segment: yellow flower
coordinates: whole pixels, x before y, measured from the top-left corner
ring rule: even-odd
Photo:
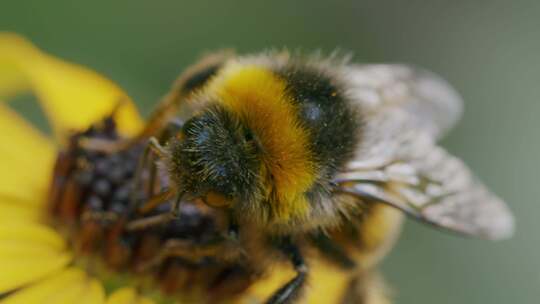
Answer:
[[[136,290],[137,275],[132,274],[129,279],[121,279],[112,286],[107,286],[110,275],[103,276],[103,271],[92,271],[92,261],[83,261],[73,251],[68,241],[54,228],[54,220],[47,216],[46,209],[47,196],[54,163],[59,147],[66,143],[70,131],[84,129],[108,115],[119,101],[123,101],[121,108],[115,114],[122,134],[133,134],[142,127],[143,122],[129,98],[119,87],[90,70],[58,59],[43,53],[27,41],[14,34],[0,33],[0,101],[7,101],[20,93],[31,92],[38,98],[53,130],[54,138],[47,137],[23,119],[5,103],[0,103],[0,212],[0,303],[93,303],[119,304],[124,303],[155,303],[161,298],[158,291]],[[311,279],[302,302],[317,303],[333,303],[342,298],[349,283],[350,275],[320,258],[311,261]],[[288,264],[274,267],[270,274],[251,285],[249,289],[233,301],[240,303],[259,303],[294,275]],[[376,290],[370,290],[370,303],[387,303]]]
[[[47,194],[58,143],[67,138],[68,131],[81,129],[98,120],[106,113],[110,112],[116,101],[127,97],[118,87],[93,72],[79,66],[69,64],[44,54],[23,39],[13,34],[0,34],[0,100],[6,100],[21,93],[31,91],[38,97],[54,131],[55,140],[45,136],[26,122],[5,104],[0,104],[0,133],[2,137],[0,149],[0,294],[6,294],[1,298],[3,303],[154,303],[148,299],[139,296],[130,288],[119,289],[107,298],[102,282],[76,265],[76,259],[62,236],[46,224],[45,207]],[[132,134],[142,123],[133,105],[128,103],[119,111],[122,130]]]

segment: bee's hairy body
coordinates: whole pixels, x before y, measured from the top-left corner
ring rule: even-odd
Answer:
[[[229,245],[216,255],[241,261],[255,274],[265,273],[267,263],[279,253],[289,259],[297,275],[270,296],[268,303],[289,303],[298,298],[306,281],[308,269],[302,254],[316,248],[323,255],[352,272],[351,288],[344,300],[356,299],[363,303],[387,303],[373,275],[374,267],[392,245],[399,233],[404,212],[422,221],[457,232],[490,239],[500,239],[510,236],[513,230],[513,219],[506,205],[479,182],[464,164],[435,144],[457,121],[461,113],[461,99],[447,83],[432,73],[402,65],[353,65],[331,58],[293,56],[286,52],[272,52],[259,55],[238,57],[225,53],[211,55],[182,74],[137,139],[159,136],[150,141],[170,176],[169,195],[178,196],[170,211],[174,214],[182,197],[201,199],[209,205],[226,211],[231,226],[223,242]],[[183,122],[175,126],[171,118],[177,112]],[[145,225],[153,220],[133,223],[132,227]],[[156,223],[171,218],[158,216]],[[172,124],[173,132],[165,131]],[[380,300],[367,300],[370,296]]]
[[[235,201],[229,205],[234,221],[238,222],[239,251],[227,254],[241,260],[255,273],[264,274],[278,252],[283,250],[281,237],[302,245],[313,244],[322,252],[329,250],[340,251],[350,263],[345,263],[338,257],[327,257],[351,272],[353,278],[364,278],[371,295],[382,300],[374,300],[373,304],[386,300],[381,289],[368,281],[375,264],[392,245],[400,230],[402,214],[390,207],[370,202],[358,209],[358,199],[334,193],[333,179],[353,157],[362,138],[362,109],[348,96],[346,83],[336,66],[343,64],[337,60],[319,61],[276,53],[204,63],[185,78],[181,89],[188,109],[180,138],[170,140],[167,146],[171,154],[168,165],[170,175],[182,189],[196,197],[207,197],[215,193]],[[292,288],[284,303],[297,298],[304,280],[291,280],[284,288]],[[367,299],[368,293],[352,285],[348,296],[358,299]],[[269,303],[282,303],[275,295],[288,293],[281,290],[270,296]],[[330,248],[317,242],[317,238],[332,238]]]
[[[193,91],[188,99],[188,104],[195,108],[194,117],[186,123],[186,130],[193,130],[192,145],[183,140],[170,149],[179,156],[187,151],[193,156],[192,163],[174,162],[181,157],[173,158],[173,172],[189,172],[182,182],[189,180],[200,183],[201,177],[211,179],[221,187],[223,194],[235,193],[242,187],[246,192],[235,207],[237,212],[275,232],[299,231],[338,224],[343,211],[333,200],[331,179],[352,157],[359,137],[361,125],[359,112],[347,98],[344,85],[335,74],[324,65],[285,58],[272,58],[267,56],[229,60],[218,67],[212,65],[193,76],[189,88]],[[201,144],[211,131],[224,131],[224,134],[212,134],[220,140],[212,141],[213,147],[207,147]],[[197,173],[186,170],[194,161],[199,164]],[[206,130],[207,125],[221,123],[221,128]],[[205,191],[194,187],[192,191]],[[227,136],[225,132],[237,135]]]

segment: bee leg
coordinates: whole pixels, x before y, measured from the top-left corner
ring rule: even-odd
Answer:
[[[132,192],[131,201],[133,205],[138,205],[138,196],[137,198],[138,191],[142,178],[144,170],[145,169],[150,158],[150,154],[151,150],[149,145],[148,144],[145,148],[136,168],[134,178],[134,187]]]
[[[148,197],[154,196],[155,188],[160,185],[156,185],[157,169],[158,171],[157,165],[155,161],[152,156],[155,155],[162,159],[169,157],[169,152],[163,147],[166,143],[171,137],[176,136],[183,126],[183,122],[175,119],[169,122],[163,131],[159,136],[159,139],[152,136],[149,140],[149,143],[142,158],[138,168],[139,172],[136,176],[136,180],[140,179],[140,175],[150,158],[149,178],[148,187]],[[153,152],[153,155],[150,155],[150,152]]]
[[[145,170],[150,162],[149,174],[147,186],[142,189],[146,188],[146,193],[145,197],[154,197],[155,180],[156,176],[157,166],[152,156],[156,155],[160,158],[168,158],[169,152],[160,144],[156,138],[152,137],[149,140],[138,163],[137,167],[135,171],[134,180],[134,190],[131,195],[131,203],[134,210],[138,204],[138,199],[137,195],[139,194],[138,190],[142,181]]]
[[[185,99],[185,94],[180,90],[175,90],[173,89],[159,102],[157,107],[151,115],[149,120],[146,124],[143,129],[133,140],[136,141],[141,140],[160,133],[165,125],[166,122],[172,118],[175,114],[182,100]]]
[[[177,218],[178,218],[180,209],[181,201],[183,193],[178,194],[176,199],[171,206],[171,211],[152,216],[145,217],[133,220],[127,223],[126,228],[127,231],[132,231],[143,230],[147,228],[160,225],[165,224]],[[146,206],[156,206],[160,204],[169,200],[175,193],[172,191],[168,191],[161,194],[158,194],[152,202],[152,198],[143,208]]]
[[[146,214],[161,204],[169,200],[174,196],[174,192],[171,190],[166,190],[158,194],[154,195],[149,199],[140,207],[138,208],[138,212],[141,214]]]
[[[144,129],[137,135],[136,139],[143,139],[160,133],[165,125],[177,112],[179,108],[189,95],[189,94],[203,86],[210,78],[216,74],[220,66],[229,58],[234,55],[231,51],[226,50],[211,54],[202,59],[199,63],[192,66],[182,73],[175,82],[167,95],[162,98],[157,107],[151,115]]]
[[[174,118],[169,121],[159,136],[159,143],[163,144],[167,142],[170,138],[176,136],[181,131],[184,124],[184,122],[179,118]]]
[[[342,247],[338,244],[332,241],[328,236],[320,232],[315,235],[311,237],[314,244],[319,250],[322,254],[326,256],[338,264],[345,269],[352,269],[356,267],[356,264],[353,259],[350,258]]]
[[[169,258],[177,257],[194,263],[198,263],[207,257],[220,257],[224,248],[222,242],[201,245],[189,240],[173,239],[169,239],[164,245],[158,254],[148,262],[138,266],[138,270],[145,271],[160,265]]]
[[[165,224],[169,222],[174,219],[171,213],[164,213],[153,216],[146,217],[130,221],[126,225],[125,229],[130,232],[134,231],[143,230],[148,228]]]
[[[157,165],[155,160],[153,156],[157,156],[159,160],[160,159],[165,159],[169,157],[169,152],[160,144],[156,138],[153,137],[149,139],[149,143],[147,146],[147,151],[153,154],[147,153],[142,157],[148,159],[142,159],[142,166],[144,167],[149,158],[150,163],[148,184],[147,189],[147,197],[153,197],[156,186]],[[142,171],[137,173],[142,174]],[[140,175],[138,177],[140,180]],[[141,170],[144,168],[140,168]]]
[[[273,294],[266,302],[266,304],[276,304],[293,303],[300,295],[305,283],[308,273],[308,268],[300,251],[299,248],[288,239],[281,246],[280,250],[289,257],[297,273],[295,277],[288,282]]]
[[[149,143],[146,147],[161,159],[167,158],[169,154],[163,146],[172,136],[176,136],[183,126],[183,122],[179,120],[175,119],[170,121],[165,128],[158,138],[153,137],[149,139]],[[149,171],[148,196],[150,197],[154,195],[155,188],[160,185],[156,185],[157,166],[154,159],[151,159],[151,165]]]
[[[164,159],[169,157],[169,153],[165,148],[165,147],[161,145],[157,139],[158,138],[152,137],[149,140],[148,144],[148,148],[159,157],[159,158]]]
[[[146,187],[145,186],[146,193],[145,197],[150,197],[150,198],[145,205],[138,208],[138,211],[143,214],[148,213],[160,204],[169,199],[173,193],[170,189],[160,189],[159,180],[157,177],[158,168],[154,156],[163,159],[169,157],[169,153],[163,146],[169,138],[176,135],[183,126],[183,122],[179,120],[175,119],[168,123],[166,127],[158,139],[154,137],[150,138],[146,146],[142,156],[139,161],[135,172],[134,179],[135,191],[132,191],[131,201],[135,209],[138,204],[137,199],[137,191],[142,179],[143,174],[149,163],[150,163],[148,181]],[[177,214],[178,208],[179,208],[175,202],[173,209],[173,215]],[[157,195],[155,195],[156,188],[162,192]]]

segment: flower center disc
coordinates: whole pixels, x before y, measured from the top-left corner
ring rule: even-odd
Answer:
[[[242,265],[224,262],[216,257],[197,254],[195,249],[210,245],[218,239],[227,223],[218,212],[198,202],[183,202],[178,217],[159,225],[133,231],[126,228],[130,222],[169,212],[171,201],[167,201],[149,210],[140,207],[150,199],[152,192],[159,194],[165,192],[169,183],[168,175],[157,167],[140,165],[146,144],[142,143],[114,153],[109,153],[85,148],[84,141],[96,139],[112,142],[121,140],[114,119],[108,118],[82,132],[75,133],[70,137],[68,147],[58,155],[50,190],[49,209],[55,227],[66,234],[75,251],[79,261],[84,261],[89,271],[95,273],[102,269],[119,274],[131,274],[137,286],[158,285],[166,295],[204,295],[209,301],[228,298],[240,293],[249,286],[252,277]]]

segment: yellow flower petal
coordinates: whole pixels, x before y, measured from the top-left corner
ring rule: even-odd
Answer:
[[[15,220],[20,221],[35,221],[39,219],[43,212],[37,208],[28,205],[23,202],[18,202],[13,199],[4,199],[0,194],[0,222],[13,221]]]
[[[96,304],[105,303],[105,291],[103,286],[100,282],[95,279],[91,279],[89,283],[87,283],[87,288],[86,288],[84,293],[80,298],[77,303],[78,304]]]
[[[64,304],[78,304],[83,303],[100,304],[105,302],[105,293],[103,287],[97,280],[89,278],[85,276],[80,279],[67,282],[63,290],[46,298],[45,303]]]
[[[52,249],[60,251],[65,249],[66,245],[62,237],[52,229],[43,225],[32,223],[21,223],[17,221],[12,222],[6,222],[0,223],[0,241],[15,240],[47,245]]]
[[[155,302],[150,299],[142,297],[132,288],[123,288],[114,292],[107,300],[106,304],[154,304]]]
[[[0,61],[0,71],[3,71],[0,74],[0,93],[1,91],[0,97],[11,96],[15,95],[20,92],[29,90],[29,85],[28,83],[22,74],[18,73],[18,67],[12,63],[5,61]]]
[[[84,277],[84,273],[78,269],[70,268],[53,275],[46,279],[36,284],[21,290],[10,296],[0,303],[3,304],[23,304],[44,303],[44,299],[45,299],[53,295],[64,291],[66,284],[73,281],[80,280]]]
[[[5,304],[42,304],[46,303],[57,304],[99,304],[104,303],[105,296],[103,288],[99,282],[94,279],[89,278],[82,270],[75,268],[69,268],[53,275],[36,284],[25,288],[8,297],[0,303]]]
[[[27,123],[12,110],[0,104],[0,154],[0,197],[0,203],[8,203],[5,199],[15,199],[17,203],[25,202],[26,203],[36,204],[44,202],[54,161],[55,147],[42,134]]]
[[[125,102],[117,114],[119,126],[123,132],[132,133],[139,129],[142,123],[133,104],[124,92],[116,85],[110,81],[100,76],[95,72],[78,65],[68,63],[43,53],[29,42],[21,37],[10,33],[0,33],[0,97],[12,95],[18,90],[31,88],[35,94],[40,100],[57,136],[63,139],[69,130],[80,130],[110,114],[119,102]]]
[[[84,274],[75,279],[68,281],[66,280],[64,284],[63,289],[55,293],[46,296],[42,299],[42,303],[69,304],[74,303],[78,300],[80,295],[84,292],[85,286],[85,282],[86,278],[85,278]]]
[[[66,252],[66,246],[61,236],[48,227],[33,223],[15,222],[0,223],[0,293],[8,291],[43,278],[61,269],[67,265],[71,259],[71,255]]]
[[[65,253],[62,253],[55,256],[31,257],[18,258],[20,259],[2,257],[3,261],[0,261],[0,267],[3,271],[0,275],[0,292],[4,292],[15,289],[28,283],[36,281],[66,266],[71,258],[69,254]]]

